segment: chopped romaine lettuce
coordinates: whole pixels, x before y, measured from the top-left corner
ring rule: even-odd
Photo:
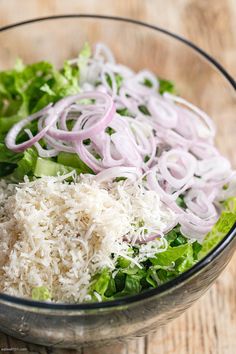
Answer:
[[[177,205],[184,209],[186,209],[187,205],[186,207],[186,204],[184,200],[184,196],[183,195],[179,195],[176,200]]]
[[[74,169],[81,171],[78,173],[88,173],[93,174],[94,172],[81,160],[77,154],[70,153],[64,152],[60,152],[57,157],[57,162],[60,164],[71,167],[76,168]]]
[[[123,81],[123,77],[119,74],[115,74],[115,79],[118,92],[121,86]],[[110,74],[106,74],[106,78],[107,82],[110,87],[111,89],[112,87],[112,80],[110,76],[108,75]]]
[[[117,113],[121,115],[122,116],[127,116],[130,117],[128,116],[132,117],[132,115],[127,108],[120,108],[122,109],[117,109]]]
[[[87,72],[87,64],[88,60],[91,55],[91,49],[90,45],[86,42],[83,47],[79,54],[77,62],[77,65],[79,69],[79,79],[80,83],[82,83],[86,80]]]
[[[2,162],[0,162],[0,177],[4,177],[10,175],[14,170],[16,166],[15,164],[11,164]]]
[[[163,252],[157,254],[155,258],[151,258],[150,260],[153,265],[167,266],[171,266],[175,261],[184,256],[188,253],[189,248],[191,248],[192,247],[190,243],[186,243],[184,244],[179,246],[173,247],[169,246],[167,250]]]
[[[99,274],[94,277],[90,291],[91,297],[95,300],[94,290],[101,296],[102,300],[109,300],[129,295],[133,295],[150,288],[155,288],[160,285],[182,273],[191,267],[197,262],[198,254],[201,249],[201,245],[196,241],[192,243],[180,233],[179,225],[168,233],[167,238],[169,246],[168,246],[167,250],[156,254],[155,257],[149,258],[141,263],[141,269],[130,260],[120,257],[118,258],[115,271],[113,272],[107,269],[105,269]],[[135,258],[139,252],[139,247],[136,246],[130,249],[130,257]]]
[[[20,119],[44,107],[48,104],[56,101],[65,96],[77,93],[80,91],[78,82],[79,78],[79,69],[70,65],[67,61],[64,65],[63,69],[59,71],[54,68],[53,65],[47,62],[40,62],[31,65],[23,66],[21,70],[17,69],[6,71],[0,73],[0,132],[6,133],[11,126]],[[9,122],[5,119],[6,117],[10,118]]]
[[[33,176],[33,171],[34,171],[37,159],[37,154],[36,150],[32,148],[28,148],[28,149],[24,151],[23,156],[17,163],[17,167],[16,168],[13,172],[11,176],[11,179],[15,181],[19,181],[23,180],[24,176],[28,175],[29,176]]]
[[[229,199],[225,202],[226,208],[226,210],[222,212],[222,213],[219,219],[212,229],[206,236],[203,242],[201,252],[200,250],[199,254],[198,258],[200,259],[204,257],[208,253],[222,240],[231,229],[236,222],[236,212],[235,208],[236,202],[236,197],[234,197]]]
[[[224,204],[226,211],[236,214],[236,197],[231,197],[227,199],[224,203]]]
[[[32,175],[36,161],[37,157],[37,151],[32,148],[27,149],[22,153],[16,153],[8,149],[5,145],[0,143],[0,153],[1,173],[1,177],[4,176],[9,175],[9,179],[15,182],[22,181],[25,175]]]
[[[51,161],[53,160],[37,157],[36,159],[33,171],[33,175],[36,177],[50,176],[54,176],[63,175],[71,172],[74,171],[79,175],[81,173],[93,173],[93,171],[81,161],[77,155],[69,154],[72,156],[67,155],[67,153],[61,153],[59,158],[58,161],[60,162]]]
[[[51,300],[51,296],[52,297],[50,292],[46,286],[40,286],[32,289],[32,299],[38,301],[44,301]]]
[[[91,284],[90,291],[91,294],[94,298],[94,292],[98,293],[104,300],[105,296],[105,292],[107,291],[110,281],[111,277],[111,273],[105,267],[102,272],[99,274],[97,274],[95,275]],[[96,300],[96,295],[95,298]]]
[[[145,78],[143,84],[148,87],[151,88],[153,87],[153,85],[151,81],[147,78]]]
[[[22,116],[18,115],[13,115],[9,117],[0,117],[0,134],[5,136],[5,135],[10,129],[13,125],[19,122],[22,118]]]
[[[107,134],[111,135],[115,133],[116,131],[112,128],[108,126],[105,130]]]
[[[145,105],[141,105],[138,107],[140,111],[141,112],[145,115],[151,116],[150,115],[150,113],[148,109]]]
[[[169,81],[170,80],[159,79],[159,93],[162,94],[166,92],[173,93],[173,94],[176,93],[175,87],[173,82]]]
[[[68,166],[63,165],[56,162],[38,157],[36,161],[35,167],[34,170],[34,176],[38,177],[49,176],[54,176],[63,175],[73,171],[73,170],[77,170],[75,168]]]
[[[0,177],[6,177],[15,182],[22,181],[25,175],[31,178],[36,177],[63,175],[75,170],[77,174],[84,173],[94,173],[75,153],[60,152],[55,158],[41,158],[34,147],[28,149],[21,153],[16,153],[9,150],[4,143],[5,137],[11,127],[25,117],[66,96],[80,92],[80,84],[85,82],[87,77],[88,61],[91,55],[91,47],[86,43],[78,56],[77,65],[73,65],[67,60],[61,70],[57,70],[49,62],[41,62],[29,65],[24,65],[21,60],[18,60],[13,70],[0,72]],[[139,256],[139,246],[133,246],[130,250],[130,260],[119,256],[116,262],[116,268],[112,271],[106,268],[94,276],[91,283],[90,294],[93,300],[97,300],[96,293],[100,296],[102,300],[109,300],[129,295],[133,295],[150,288],[154,288],[174,278],[190,268],[216,246],[230,230],[236,221],[236,197],[233,197],[224,202],[225,209],[216,224],[206,236],[202,244],[191,241],[181,234],[179,225],[166,235],[168,245],[167,249],[141,262],[139,268],[131,259]],[[32,289],[32,299],[42,301],[51,299],[51,295],[45,285]],[[163,95],[164,92],[175,93],[175,88],[173,82],[159,78],[159,93]],[[116,112],[123,116],[133,116],[127,108],[119,108]],[[150,113],[146,105],[138,105],[139,111],[148,117]],[[123,77],[119,74],[115,74],[118,91],[123,83]],[[176,201],[179,206],[185,209],[184,195],[180,195]],[[37,122],[31,122],[28,127],[34,135],[37,131]],[[16,139],[18,143],[28,138],[23,130]],[[116,132],[113,128],[107,126],[106,131],[110,136]],[[152,83],[148,78],[142,83],[148,87],[152,87]],[[112,80],[108,73],[106,78],[108,84],[112,89]],[[90,145],[92,140],[86,139],[83,144]],[[69,128],[74,123],[72,119],[67,122]],[[94,155],[97,159],[102,158],[95,150]],[[146,163],[151,158],[147,155],[143,158]],[[127,178],[121,177],[116,177],[116,182]],[[44,140],[39,141],[45,149],[46,145]],[[137,227],[144,226],[141,219]]]
[[[15,164],[20,160],[21,160],[24,155],[24,153],[16,153],[11,150],[8,149],[4,143],[0,143],[0,162],[10,163]]]

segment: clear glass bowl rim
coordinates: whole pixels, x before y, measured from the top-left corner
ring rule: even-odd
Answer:
[[[194,266],[179,276],[155,289],[151,289],[139,294],[105,302],[81,303],[76,304],[50,303],[30,300],[16,297],[1,293],[0,294],[0,301],[15,305],[21,305],[25,307],[43,309],[76,311],[85,310],[103,309],[124,306],[147,299],[157,295],[162,295],[174,288],[180,286],[184,282],[201,271],[205,267],[214,259],[220,255],[223,251],[233,240],[236,234],[236,222],[231,229],[219,244],[209,253]],[[74,19],[78,18],[119,21],[151,29],[164,34],[184,44],[203,57],[209,64],[213,65],[232,87],[236,92],[236,82],[230,74],[225,70],[223,66],[219,63],[210,55],[193,43],[185,38],[160,27],[137,20],[123,17],[91,14],[63,14],[61,15],[57,15],[35,18],[23,21],[0,27],[0,33],[9,30],[26,25],[46,21],[65,19]]]

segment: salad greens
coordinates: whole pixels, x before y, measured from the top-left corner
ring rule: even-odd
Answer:
[[[162,94],[166,92],[173,93],[173,94],[176,93],[176,90],[173,82],[171,81],[170,81],[163,79],[159,79],[159,90],[160,94]]]
[[[133,295],[148,289],[154,288],[174,278],[194,265],[198,260],[198,256],[202,246],[196,241],[192,243],[180,233],[178,225],[166,235],[168,246],[166,250],[153,256],[141,262],[142,268],[140,268],[129,260],[120,257],[117,261],[116,269],[112,272],[107,269],[103,269],[103,271],[95,276],[91,284],[90,293],[95,301],[98,293],[102,298],[102,300],[109,300],[121,297],[122,296]],[[139,252],[139,247],[136,246],[131,249],[131,257],[136,257]]]
[[[6,71],[0,72],[0,177],[6,176],[11,180],[15,182],[20,182],[26,174],[30,177],[41,177],[46,175],[55,176],[59,173],[65,173],[70,172],[75,168],[77,173],[94,173],[91,169],[74,154],[65,153],[61,153],[55,158],[38,158],[36,150],[33,148],[28,149],[23,153],[15,153],[6,148],[4,141],[5,137],[10,128],[16,123],[25,117],[41,109],[50,103],[54,103],[66,96],[80,92],[79,82],[86,66],[87,61],[91,54],[90,48],[86,43],[78,57],[78,67],[73,66],[67,60],[61,70],[55,69],[53,65],[47,62],[40,62],[28,65],[24,65],[21,60],[18,60],[14,69]],[[167,92],[174,92],[174,86],[172,82],[161,79],[159,89],[160,93]],[[121,75],[115,74],[116,83],[119,89],[123,79]],[[140,106],[139,109],[144,115],[150,115],[146,106]],[[131,116],[127,109],[117,110],[120,115]],[[34,121],[27,127],[33,132],[37,129],[35,123]],[[17,142],[23,141],[26,137],[25,132],[19,135]],[[115,131],[108,126],[107,131],[111,136]],[[112,86],[111,78],[107,74],[107,83]],[[150,81],[146,78],[144,85],[150,86]]]
[[[14,69],[0,72],[0,177],[7,177],[10,181],[19,182],[23,180],[24,175],[39,177],[47,175],[55,176],[59,173],[65,173],[70,172],[75,168],[77,173],[94,173],[77,155],[62,152],[55,158],[38,158],[36,149],[32,148],[26,150],[22,153],[14,153],[6,147],[4,142],[6,134],[13,125],[25,117],[36,112],[51,103],[56,103],[60,98],[80,92],[79,82],[83,79],[84,71],[87,65],[87,61],[91,54],[91,50],[89,45],[85,44],[78,57],[78,66],[71,65],[67,60],[62,69],[58,70],[51,64],[47,62],[40,62],[28,65],[24,65],[21,60],[17,60]],[[160,79],[160,93],[166,91],[173,92],[174,86],[172,82]],[[121,75],[116,74],[115,79],[119,90],[123,79]],[[36,122],[32,122],[27,126],[33,133],[37,131]],[[127,109],[116,110],[120,115],[131,116]],[[18,136],[17,143],[24,141],[27,137],[24,132]],[[149,113],[146,106],[140,106],[139,108],[142,113],[148,115]],[[112,128],[108,127],[106,132],[111,135],[115,132]],[[107,83],[112,86],[111,78],[107,74]],[[148,79],[144,81],[144,85],[151,85]]]
[[[115,299],[122,296],[133,295],[149,289],[155,288],[164,283],[176,277],[192,267],[201,259],[209,253],[227,234],[236,222],[236,197],[231,197],[225,203],[226,209],[222,213],[219,219],[213,228],[206,236],[202,244],[198,242],[189,242],[187,238],[182,235],[178,226],[171,230],[166,236],[168,242],[168,246],[166,250],[142,262],[142,268],[139,268],[130,261],[126,259],[119,258],[117,262],[116,269],[112,272],[107,269],[103,269],[101,273],[96,275],[93,280],[91,285],[90,292],[94,301],[97,300],[97,293],[101,297],[103,301]],[[135,257],[139,253],[139,248],[135,246],[132,250],[131,256]]]
[[[39,286],[41,287],[37,287],[33,288],[32,293],[32,299],[38,301],[46,301],[51,299],[51,294],[46,286]]]
[[[18,182],[22,181],[25,175],[29,177],[55,176],[75,170],[78,174],[83,173],[94,173],[76,154],[61,152],[56,157],[48,158],[41,158],[34,147],[28,149],[23,152],[17,153],[13,152],[7,148],[4,141],[7,133],[12,126],[23,118],[64,97],[80,92],[80,82],[83,81],[87,65],[87,61],[91,54],[90,47],[86,44],[78,57],[78,67],[66,62],[61,70],[57,70],[53,65],[47,62],[40,62],[33,64],[25,65],[18,59],[14,69],[0,72],[0,177],[4,177],[11,181]],[[141,268],[129,260],[119,256],[114,270],[104,269],[93,277],[90,289],[90,294],[93,300],[100,298],[104,300],[115,299],[122,296],[133,295],[158,286],[174,278],[189,269],[208,253],[229,231],[236,221],[236,196],[224,202],[225,209],[214,227],[206,236],[202,245],[196,241],[191,242],[181,234],[179,226],[171,230],[166,236],[168,244],[167,249],[141,262]],[[51,294],[45,286],[33,288],[32,295],[33,300],[51,300]],[[175,90],[174,83],[160,78],[159,83],[159,93],[169,92],[174,94]],[[130,250],[130,257],[135,259],[139,254],[139,246],[132,246]],[[151,115],[146,105],[139,105],[139,111],[145,115]],[[132,116],[127,108],[116,110],[121,116]],[[116,84],[119,90],[123,80],[121,75],[115,74]],[[181,208],[187,208],[181,194],[176,201]],[[29,129],[34,133],[37,129],[36,122],[29,123]],[[17,143],[25,140],[26,136],[24,132],[18,136]],[[109,127],[105,130],[110,135],[114,134],[115,130]],[[106,78],[108,83],[112,88],[112,78],[108,74]],[[149,87],[153,84],[147,79],[142,83]],[[83,144],[89,144],[89,138]],[[117,181],[125,178],[119,177]],[[149,159],[149,155],[145,159]]]
[[[204,239],[202,246],[202,248],[199,254],[199,259],[203,258],[206,254],[218,244],[231,229],[236,222],[236,197],[231,197],[224,202],[225,206],[225,210],[222,213],[216,224],[213,226],[212,230],[208,233]]]
[[[41,109],[50,103],[53,103],[66,96],[80,92],[78,80],[79,74],[79,69],[66,62],[61,70],[56,70],[51,63],[43,62],[24,66],[23,63],[18,61],[14,69],[0,73],[0,159],[1,177],[8,176],[8,179],[15,181],[22,181],[24,175],[40,177],[47,174],[45,169],[49,168],[50,174],[56,176],[58,172],[69,172],[76,167],[77,173],[92,173],[91,169],[84,164],[78,157],[61,154],[55,159],[40,159],[37,155],[37,151],[33,148],[28,149],[22,153],[15,153],[6,148],[4,141],[6,134],[15,123],[27,116]],[[33,121],[28,127],[33,133],[37,128]],[[24,141],[25,135],[24,133],[18,136],[18,142]],[[81,54],[78,60],[81,60]]]

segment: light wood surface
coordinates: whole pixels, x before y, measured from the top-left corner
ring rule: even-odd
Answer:
[[[83,0],[0,0],[0,26],[26,19],[35,17],[67,13],[91,13],[123,16],[142,20],[163,27],[186,37],[191,40],[211,54],[230,72],[232,76],[236,77],[236,33],[235,29],[236,15],[236,0]],[[123,344],[98,349],[62,350],[53,350],[25,343],[0,333],[0,351],[19,353],[66,353],[101,354],[215,354],[235,354],[236,348],[236,254],[227,268],[211,289],[191,308],[182,316],[154,334]],[[234,123],[232,121],[232,129],[235,129]]]

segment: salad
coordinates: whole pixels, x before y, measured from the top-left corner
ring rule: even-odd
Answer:
[[[199,108],[178,95],[178,91],[173,82],[158,77],[147,69],[135,72],[130,68],[116,62],[112,52],[102,43],[97,43],[93,49],[86,43],[77,58],[66,61],[62,69],[58,70],[50,63],[44,62],[26,65],[19,59],[12,70],[0,72],[0,291],[12,295],[36,300],[72,303],[110,300],[139,293],[159,286],[189,269],[208,253],[230,230],[236,222],[236,175],[227,159],[221,155],[214,144],[216,130],[212,119]]]

